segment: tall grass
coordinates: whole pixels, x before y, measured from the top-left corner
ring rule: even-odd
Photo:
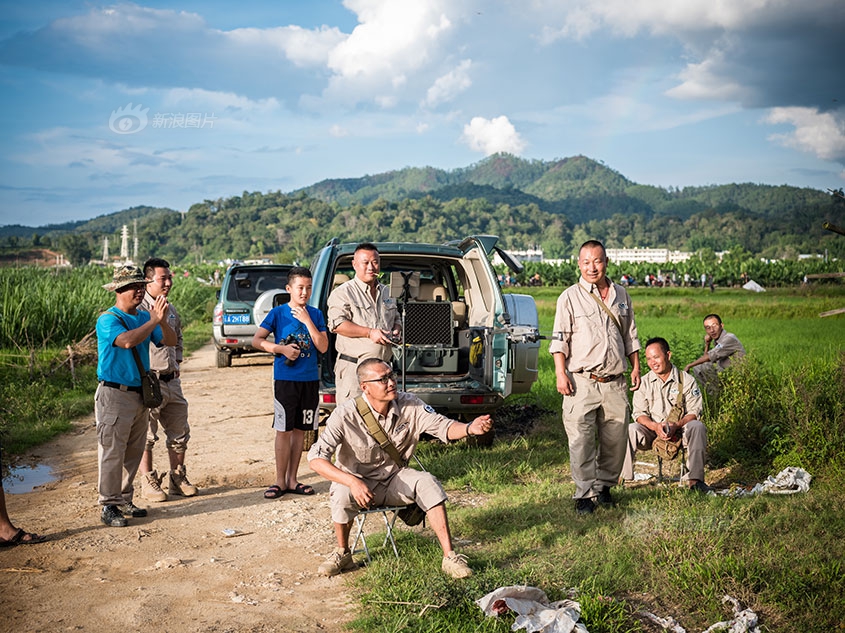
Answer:
[[[0,268],[0,434],[3,438],[4,458],[45,441],[70,427],[71,420],[93,410],[93,394],[96,384],[96,357],[95,340],[90,340],[88,348],[75,351],[73,374],[67,361],[66,346],[77,343],[93,332],[98,315],[114,304],[114,294],[101,287],[111,279],[111,270],[91,268],[58,271],[33,268]],[[209,339],[211,315],[215,298],[215,289],[200,283],[194,278],[177,277],[170,298],[182,316],[186,350],[195,349]]]

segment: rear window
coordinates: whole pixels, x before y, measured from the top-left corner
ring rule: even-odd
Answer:
[[[227,290],[226,301],[254,302],[263,292],[274,289],[284,289],[287,283],[287,270],[250,269],[242,269],[233,271]]]

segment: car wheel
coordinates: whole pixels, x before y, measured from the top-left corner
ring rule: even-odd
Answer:
[[[231,367],[232,359],[231,353],[225,350],[217,350],[217,367],[220,368]]]

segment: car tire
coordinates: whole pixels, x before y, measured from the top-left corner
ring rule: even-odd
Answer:
[[[222,368],[231,367],[232,359],[231,353],[226,350],[217,350],[217,367]]]

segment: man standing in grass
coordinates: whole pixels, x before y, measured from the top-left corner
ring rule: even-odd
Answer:
[[[656,438],[675,441],[680,436],[687,451],[688,482],[690,489],[705,493],[710,491],[704,480],[704,466],[706,458],[707,432],[705,425],[699,420],[702,409],[702,399],[701,392],[694,378],[689,373],[681,371],[671,363],[671,351],[668,343],[664,338],[656,337],[648,340],[645,347],[645,357],[650,370],[642,379],[641,387],[633,395],[633,423],[628,428],[629,443],[621,476],[626,480],[634,480],[633,463],[636,450],[649,450]],[[672,414],[677,404],[676,414]]]
[[[684,369],[687,373],[691,370],[697,381],[704,386],[710,394],[718,390],[718,373],[730,366],[732,362],[742,359],[746,353],[744,347],[735,335],[724,330],[722,320],[718,314],[710,314],[704,317],[703,326],[705,331],[704,342],[704,352],[702,356],[687,365]]]
[[[336,388],[336,403],[341,403],[360,394],[356,373],[356,366],[359,361],[369,358],[379,358],[388,362],[392,359],[391,337],[396,338],[400,334],[401,322],[396,303],[390,296],[390,288],[378,281],[380,270],[380,256],[375,245],[370,243],[359,243],[354,251],[352,265],[356,276],[332,291],[327,302],[329,328],[337,335],[335,344],[338,353],[335,366]]]
[[[626,290],[606,277],[607,255],[602,242],[591,240],[580,246],[578,262],[581,276],[578,282],[564,291],[557,301],[550,352],[554,358],[557,389],[563,396],[563,420],[568,439],[571,472],[576,488],[574,496],[576,513],[584,515],[594,512],[596,499],[601,506],[610,507],[615,505],[609,489],[618,483],[627,445],[626,428],[630,412],[624,374],[629,360],[631,365],[631,390],[635,391],[640,386],[639,344],[631,300]]]
[[[148,410],[144,405],[141,392],[141,376],[131,348],[136,348],[145,372],[149,370],[149,344],[174,346],[177,341],[176,335],[168,325],[166,319],[168,308],[166,297],[162,294],[154,301],[150,312],[139,310],[148,282],[142,271],[135,266],[125,265],[116,270],[111,283],[104,285],[105,289],[115,292],[115,306],[101,315],[97,320],[96,331],[98,342],[98,387],[95,394],[95,413],[98,441],[98,484],[99,502],[102,507],[101,520],[106,526],[124,527],[128,524],[125,516],[142,517],[147,516],[147,511],[133,504],[133,482],[143,454],[148,424]]]
[[[322,313],[317,309],[307,305],[312,291],[312,276],[309,268],[295,267],[289,271],[286,289],[290,296],[289,303],[274,307],[260,325],[252,341],[252,346],[276,355],[274,363],[274,400],[275,458],[276,470],[275,483],[264,492],[264,499],[276,499],[287,493],[306,495],[314,494],[313,487],[298,482],[298,470],[304,444],[305,431],[316,430],[318,425],[319,376],[318,353],[325,353],[328,348],[327,328]],[[274,335],[275,343],[268,340],[270,334]]]
[[[175,346],[158,348],[150,346],[150,367],[158,376],[161,386],[163,401],[159,407],[150,411],[146,446],[140,466],[143,496],[150,501],[159,502],[167,500],[169,494],[190,497],[197,494],[197,488],[188,480],[184,463],[190,432],[188,421],[188,404],[182,393],[180,375],[180,368],[183,358],[183,342],[181,320],[174,306],[168,302],[166,321],[178,338]],[[158,296],[167,297],[172,287],[173,277],[168,261],[152,257],[144,265],[144,274],[148,281],[145,296],[140,308],[150,312]],[[164,430],[169,461],[169,473],[160,475],[153,469],[153,449],[158,437],[158,428]],[[161,488],[161,481],[167,476],[167,493]]]
[[[445,507],[446,495],[438,480],[428,472],[406,467],[421,436],[424,432],[445,442],[462,439],[470,435],[484,435],[492,429],[490,415],[477,416],[471,423],[456,422],[436,413],[433,408],[412,394],[398,391],[396,377],[389,363],[379,359],[365,359],[355,371],[363,395],[338,406],[329,417],[324,431],[308,453],[309,464],[314,471],[331,481],[330,504],[338,547],[318,569],[321,574],[331,576],[356,567],[349,546],[349,536],[354,520],[360,509],[416,503],[425,513],[443,551],[442,571],[453,578],[464,578],[473,574],[464,556],[454,551]],[[369,426],[382,433],[382,441],[378,442],[370,432]]]

